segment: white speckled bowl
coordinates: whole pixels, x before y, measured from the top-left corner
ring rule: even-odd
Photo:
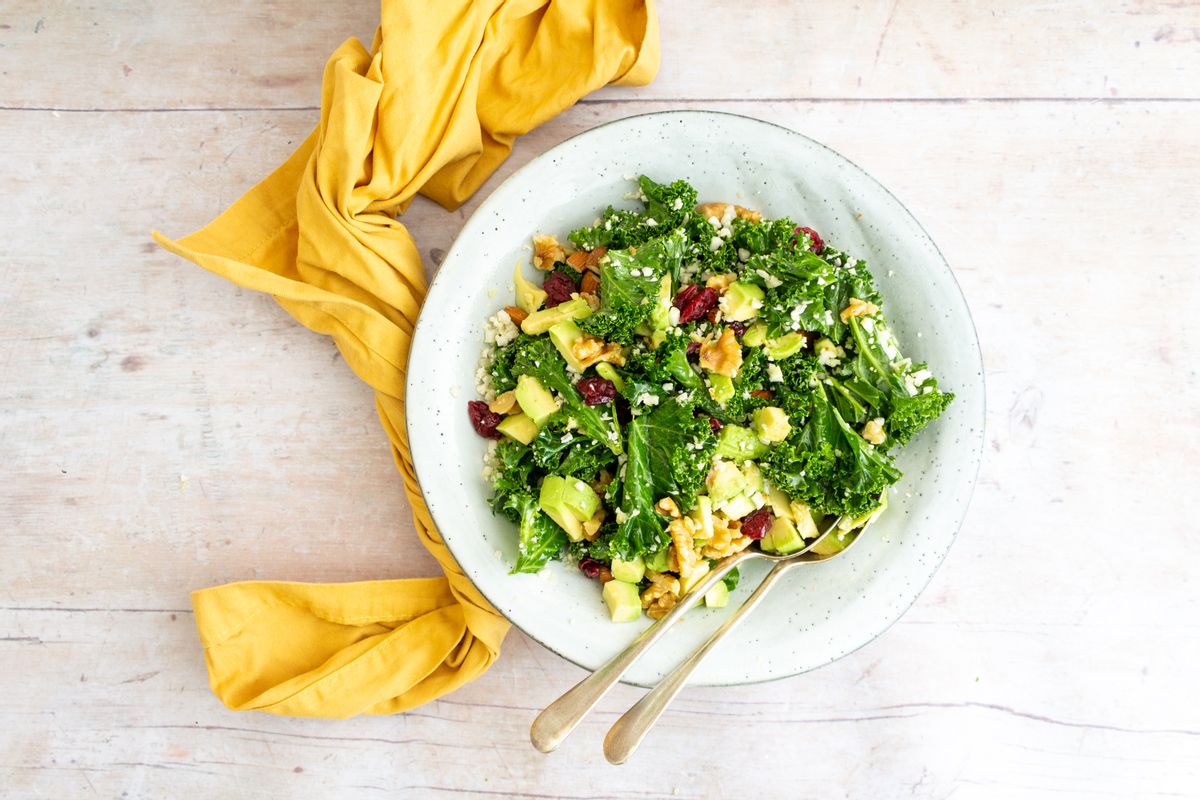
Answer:
[[[701,200],[731,201],[813,227],[833,245],[867,259],[885,298],[885,309],[908,356],[929,362],[944,388],[958,395],[945,416],[897,456],[905,475],[880,521],[848,555],[827,565],[790,574],[695,672],[695,684],[737,684],[781,678],[822,666],[866,644],[893,624],[917,598],[947,553],[965,515],[978,470],[983,440],[984,392],[981,355],[970,314],[954,276],[928,235],[898,200],[862,170],[833,151],[791,130],[750,118],[714,112],[667,112],[626,118],[585,132],[544,153],[505,181],[471,217],[445,259],[430,290],[415,333],[408,382],[408,427],[417,473],[432,514],[457,561],[495,607],[529,636],[581,666],[593,670],[625,646],[648,622],[611,624],[597,584],[573,569],[555,562],[538,575],[509,575],[517,545],[516,528],[487,507],[488,486],[479,475],[485,444],[470,426],[464,403],[475,398],[473,378],[486,317],[513,301],[510,277],[516,261],[531,257],[527,245],[533,233],[552,232],[562,237],[635,188],[625,176],[646,174],[660,181],[685,178],[698,188]],[[694,611],[627,673],[629,683],[653,684],[716,627],[749,594],[770,565],[751,562],[727,609]]]

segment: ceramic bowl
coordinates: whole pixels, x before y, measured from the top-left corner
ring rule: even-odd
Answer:
[[[582,133],[539,156],[507,179],[469,219],[438,271],[422,311],[412,347],[407,390],[408,429],[418,477],[433,517],[454,557],[494,607],[534,640],[584,668],[595,669],[621,649],[651,621],[611,624],[597,584],[572,567],[554,562],[538,575],[509,575],[517,550],[516,526],[491,512],[481,468],[486,444],[471,428],[464,404],[475,397],[474,378],[486,318],[514,300],[511,277],[515,262],[530,259],[529,240],[534,233],[564,234],[595,219],[604,207],[635,189],[629,177],[645,174],[661,182],[684,178],[697,187],[701,201],[730,201],[815,228],[830,244],[867,260],[885,299],[884,311],[913,360],[929,362],[942,387],[958,395],[945,415],[896,456],[905,477],[891,492],[890,509],[851,552],[823,566],[791,572],[755,612],[723,641],[693,675],[693,684],[725,686],[790,676],[832,662],[876,638],[911,606],[943,560],[964,518],[979,466],[983,440],[984,388],[980,349],[967,305],[948,265],[919,223],[892,194],[857,166],[830,149],[794,131],[752,118],[713,112],[664,112],[622,119]],[[751,562],[726,609],[695,609],[626,674],[626,681],[644,686],[656,681],[704,639],[753,589],[770,565]]]

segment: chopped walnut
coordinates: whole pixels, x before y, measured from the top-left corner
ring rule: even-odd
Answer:
[[[599,297],[595,293],[583,292],[574,296],[582,298],[585,300],[593,312],[599,311],[601,303]],[[590,275],[594,273],[586,273]]]
[[[606,516],[606,511],[601,506],[590,519],[584,522],[582,526],[584,537],[587,541],[594,541]]]
[[[555,264],[566,259],[566,254],[564,249],[553,235],[540,235],[533,238],[534,253],[533,258],[533,264],[536,268],[547,271],[552,270]]]
[[[520,326],[523,321],[528,317],[528,313],[525,310],[515,306],[506,306],[504,310],[514,324]]]
[[[720,293],[725,291],[731,283],[735,281],[737,277],[735,273],[725,273],[727,274],[715,275],[709,278],[706,283],[706,287],[713,289]]]
[[[735,377],[743,362],[741,347],[732,329],[726,328],[715,341],[706,341],[701,345],[699,362],[701,367],[717,374],[723,375],[731,378]]]
[[[706,220],[713,216],[720,221],[726,212],[729,204],[721,202],[711,202],[698,205],[696,211]],[[734,209],[736,216],[753,222],[760,222],[763,216],[760,212],[748,209],[738,205],[734,205]]]
[[[740,524],[736,521],[724,521],[719,517],[714,519],[713,536],[702,549],[701,554],[706,559],[720,559],[745,549],[751,544],[752,540],[740,533]]]
[[[668,496],[661,499],[655,504],[655,509],[658,513],[673,519],[678,519],[681,515],[680,511],[674,499]]]
[[[572,353],[582,366],[584,368],[602,361],[622,366],[626,363],[622,348],[618,344],[608,343],[596,337],[585,335],[571,343]]]
[[[873,315],[879,311],[879,307],[874,304],[857,298],[851,297],[847,306],[840,313],[840,318],[843,323],[848,323],[851,317],[866,316]]]
[[[650,586],[641,594],[642,605],[647,611],[647,615],[655,619],[661,618],[675,606],[680,590],[680,582],[675,576],[647,570],[646,575],[651,582]]]
[[[696,522],[688,517],[680,517],[671,521],[668,526],[668,531],[671,537],[680,575],[686,580],[697,569],[702,562],[695,548],[694,541],[694,535],[696,531]]]
[[[864,439],[874,445],[882,445],[886,440],[886,435],[884,429],[884,418],[875,418],[867,422],[862,429],[861,434]]]
[[[601,470],[595,481],[590,486],[597,494],[602,496],[607,490],[614,477],[606,470]]]
[[[514,413],[519,410],[514,391],[507,391],[497,397],[488,404],[489,411],[499,414],[507,414]]]
[[[600,287],[600,281],[596,272],[588,271],[583,274],[581,285],[581,293],[585,295],[596,295]]]

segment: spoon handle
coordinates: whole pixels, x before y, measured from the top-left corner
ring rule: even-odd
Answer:
[[[720,561],[704,579],[678,601],[668,613],[640,634],[628,647],[545,708],[534,720],[531,727],[531,741],[538,750],[545,753],[553,751],[579,723],[643,653],[647,650],[694,605],[710,589],[732,569],[744,560],[754,557],[756,553],[745,549]]]
[[[789,567],[799,562],[778,562],[743,605],[733,614],[695,651],[617,720],[604,739],[604,750],[607,760],[614,764],[622,764],[630,757],[652,727],[686,683],[689,676],[721,639],[741,621],[766,595],[772,586]]]

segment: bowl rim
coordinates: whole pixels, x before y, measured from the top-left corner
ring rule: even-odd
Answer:
[[[791,678],[827,666],[856,652],[880,638],[908,613],[938,573],[959,535],[969,512],[983,462],[987,408],[986,372],[976,324],[961,285],[941,250],[925,228],[907,206],[876,178],[852,160],[827,145],[784,125],[744,114],[705,109],[667,109],[620,117],[591,127],[574,134],[535,156],[499,183],[464,222],[429,284],[410,342],[410,357],[424,331],[435,324],[425,314],[425,302],[444,273],[442,267],[454,257],[459,249],[462,235],[477,217],[490,212],[492,202],[502,189],[535,165],[552,160],[557,153],[576,140],[613,126],[654,117],[703,116],[727,117],[772,127],[789,136],[798,137],[848,165],[894,202],[931,246],[958,294],[971,331],[970,344],[978,364],[979,415],[976,423],[980,434],[971,454],[974,465],[954,532],[930,573],[899,614],[857,646],[822,662],[796,671],[760,679],[725,682],[703,682],[689,685],[719,688],[764,684]],[[526,636],[560,657],[588,672],[592,670],[507,616],[481,586],[468,575],[452,545],[439,531],[439,536],[460,570],[495,611]],[[406,397],[411,396],[415,372],[408,369],[405,381]],[[418,461],[414,455],[412,462],[418,488],[424,483]],[[413,442],[411,427],[412,413],[405,413],[405,425],[408,442]],[[622,678],[621,683],[646,688],[656,685]],[[427,506],[431,518],[437,527],[438,521],[432,508]]]

